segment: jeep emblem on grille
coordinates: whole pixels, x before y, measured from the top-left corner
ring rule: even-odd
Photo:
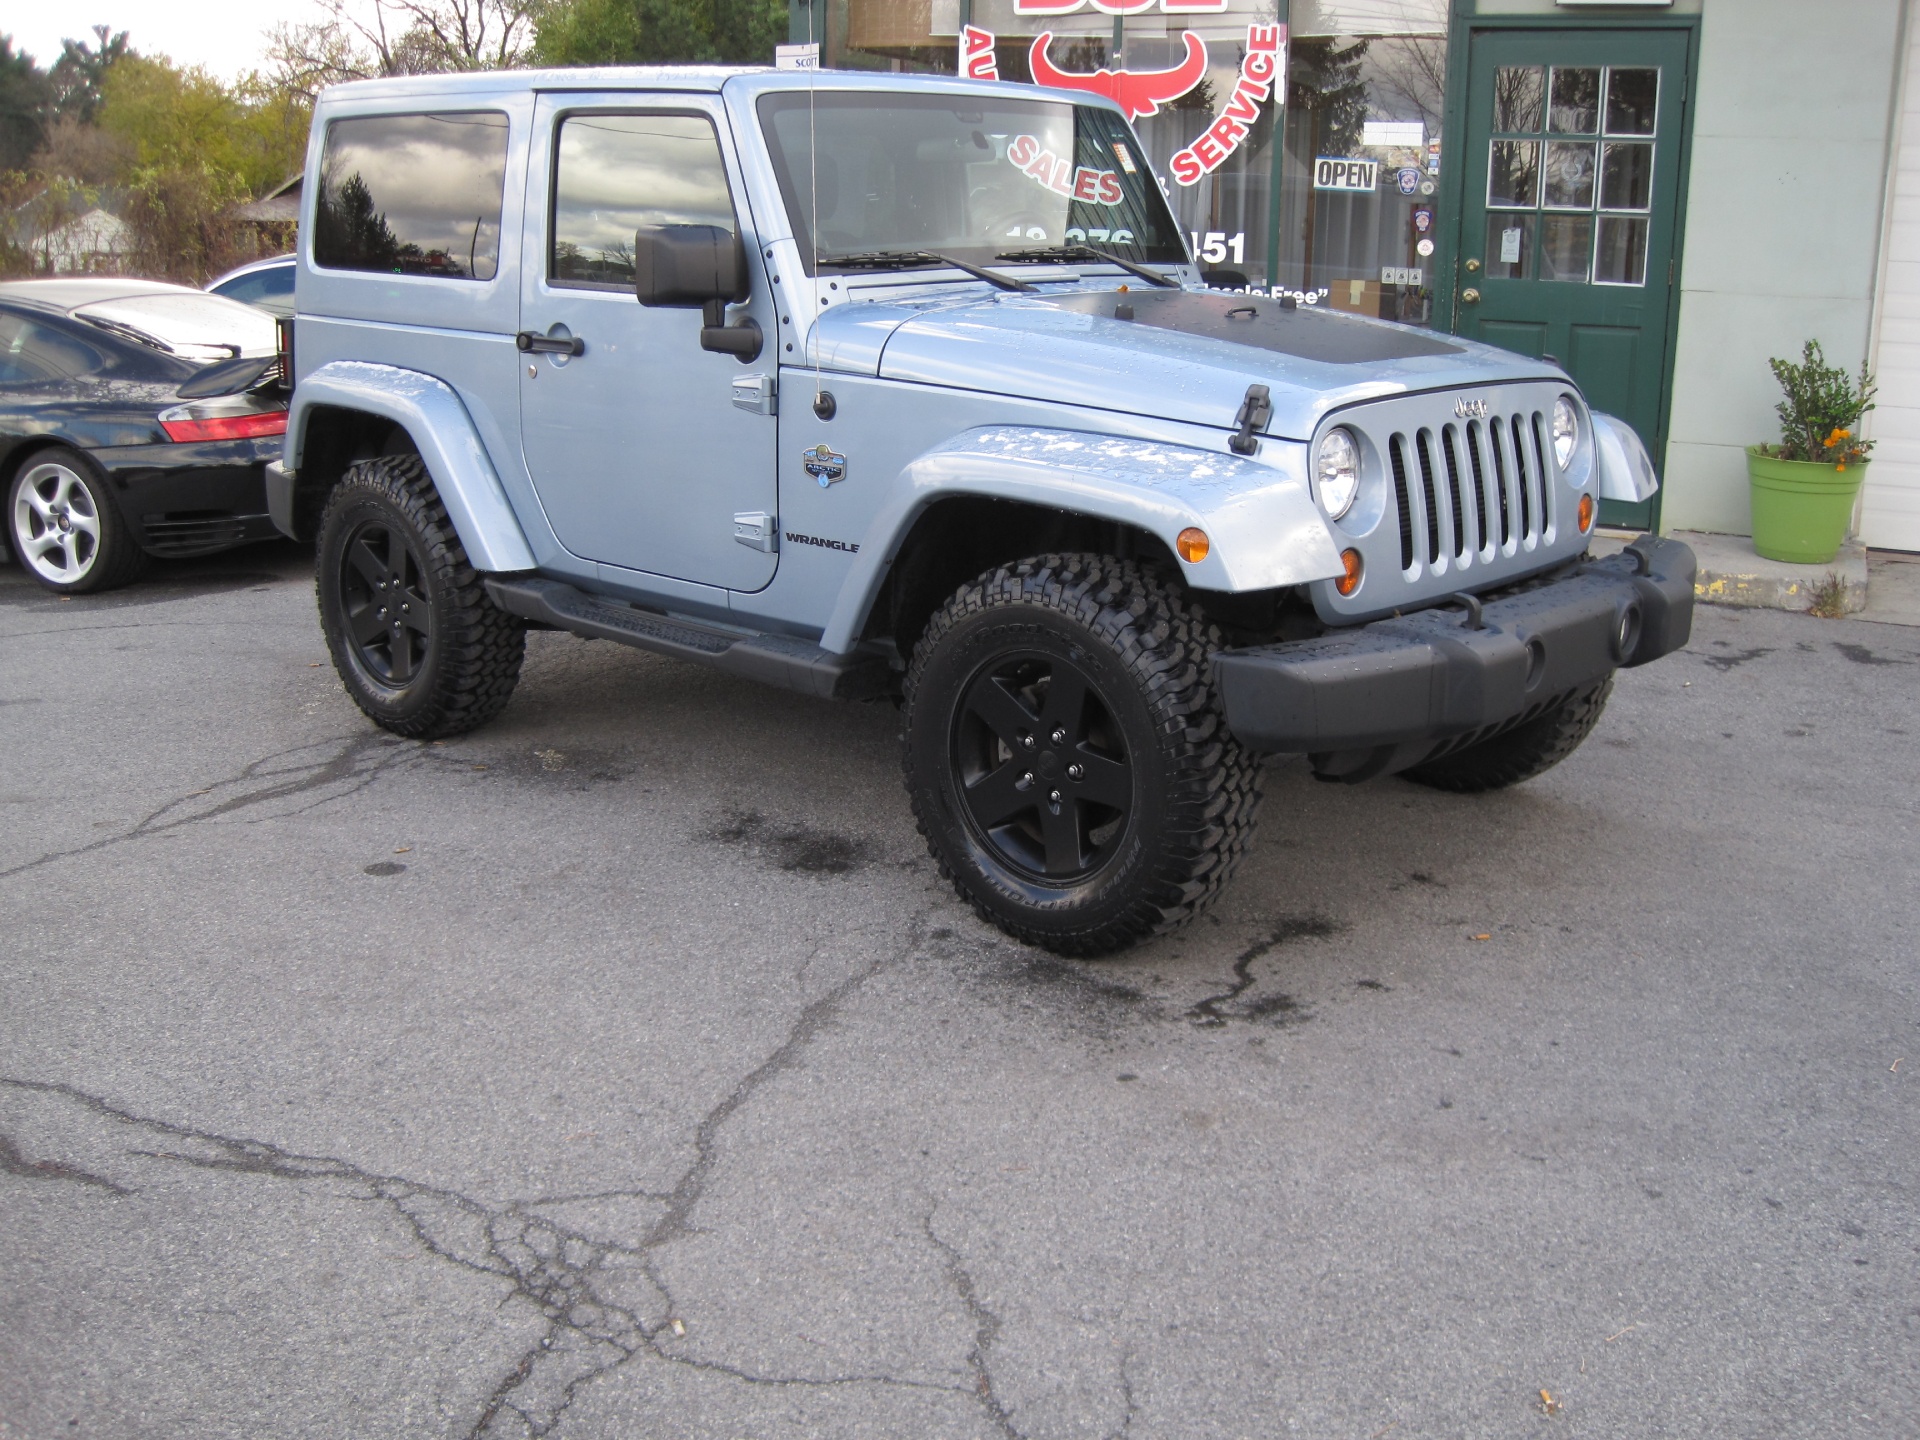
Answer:
[[[1487,413],[1487,402],[1483,399],[1471,399],[1463,397],[1457,399],[1453,408],[1457,418],[1466,419],[1484,419]]]

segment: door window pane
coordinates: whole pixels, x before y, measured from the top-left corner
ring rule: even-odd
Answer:
[[[630,289],[634,280],[633,255],[635,231],[644,224],[694,224],[737,230],[724,166],[712,122],[701,116],[646,114],[571,115],[562,122],[557,150],[549,277],[557,285]]]
[[[1527,279],[1532,277],[1532,246],[1535,217],[1530,214],[1490,214],[1487,218],[1487,234],[1485,254],[1486,273],[1489,278]]]
[[[496,112],[359,116],[333,121],[327,131],[315,217],[314,260],[323,267],[465,279],[491,280],[497,271],[508,131],[507,116]]]
[[[1602,216],[1599,220],[1599,235],[1595,261],[1594,283],[1638,286],[1644,284],[1649,220],[1644,217]]]
[[[1647,210],[1650,204],[1653,149],[1652,144],[1611,142],[1606,144],[1600,202],[1601,208],[1613,210]]]
[[[1654,135],[1659,75],[1658,69],[1615,69],[1608,71],[1606,114],[1606,133],[1612,135]]]
[[[1489,207],[1534,207],[1537,195],[1539,142],[1532,141],[1495,141],[1490,142],[1490,153],[1487,203]]]
[[[1596,68],[1573,68],[1555,67],[1552,72],[1548,130],[1558,133],[1594,134],[1598,128],[1599,108],[1600,70]]]
[[[1584,283],[1588,280],[1593,245],[1594,221],[1591,215],[1551,215],[1543,217],[1540,279],[1547,281]]]
[[[1494,103],[1494,131],[1499,132],[1536,132],[1540,131],[1545,87],[1545,71],[1542,66],[1500,67],[1496,70]]]
[[[1554,141],[1546,144],[1544,203],[1547,208],[1587,210],[1593,208],[1595,168],[1595,146],[1591,143]]]

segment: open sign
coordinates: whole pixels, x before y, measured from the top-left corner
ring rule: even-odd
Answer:
[[[1377,187],[1379,164],[1375,161],[1351,158],[1322,156],[1315,159],[1314,188],[1320,190],[1359,192],[1373,192]]]

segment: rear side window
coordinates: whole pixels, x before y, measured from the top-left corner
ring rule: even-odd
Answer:
[[[0,312],[0,384],[39,384],[76,377],[103,368],[103,358],[98,352],[78,339],[52,327],[41,325],[6,312]]]
[[[716,132],[706,117],[668,114],[585,114],[566,117],[558,132],[549,276],[555,285],[630,289],[634,283],[633,250],[636,230],[644,224],[695,224],[737,229]]]
[[[292,265],[277,265],[270,268],[249,273],[216,287],[213,293],[241,302],[254,303],[264,299],[291,297],[294,293],[295,272]]]
[[[315,212],[313,251],[315,263],[327,268],[489,281],[497,274],[508,135],[508,118],[500,112],[368,116],[334,120],[328,127]]]

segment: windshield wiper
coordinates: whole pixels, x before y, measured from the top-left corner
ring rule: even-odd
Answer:
[[[1037,288],[1027,283],[950,256],[934,252],[906,250],[884,250],[819,256],[818,265],[861,269],[916,268],[937,265],[955,268],[1004,290],[1030,292]]]
[[[1065,245],[1000,253],[996,258],[1005,261],[1018,262],[1067,261],[1078,259],[1090,259],[1113,265],[1155,285],[1166,288],[1181,288],[1180,282],[1108,251],[1085,245]]]

